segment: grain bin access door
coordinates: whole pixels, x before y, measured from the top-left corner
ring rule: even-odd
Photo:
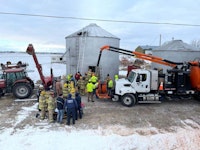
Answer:
[[[88,71],[90,68],[92,72],[96,72],[96,66],[88,66]]]

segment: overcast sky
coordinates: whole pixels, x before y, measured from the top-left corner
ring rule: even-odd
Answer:
[[[67,0],[1,0],[0,7],[0,50],[16,50],[25,51],[25,50],[29,43],[32,43],[37,51],[44,51],[65,52],[65,37],[83,28],[91,23],[95,23],[112,34],[120,38],[120,47],[132,50],[134,49],[139,45],[145,45],[158,46],[161,33],[161,42],[170,41],[174,36],[174,39],[180,39],[189,44],[191,44],[191,40],[199,40],[200,38],[200,0],[166,0],[168,1],[160,0],[83,0],[75,0],[71,1]],[[40,17],[5,14],[1,14],[3,13],[32,14],[37,15],[54,16],[65,17],[67,18],[56,18]],[[161,23],[184,24],[199,25],[199,26],[169,25],[165,24],[159,24],[133,23],[135,22],[150,22]],[[129,21],[132,23],[122,22],[115,22],[92,20],[71,19],[67,17],[71,17],[87,19],[94,19],[124,21]]]

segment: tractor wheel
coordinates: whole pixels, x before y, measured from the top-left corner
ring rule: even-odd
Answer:
[[[4,90],[2,89],[0,89],[0,97],[5,95]]]
[[[16,83],[13,87],[13,93],[15,97],[20,99],[27,98],[31,95],[32,91],[32,88],[30,84],[24,83]]]
[[[130,107],[136,104],[136,97],[134,95],[130,94],[124,94],[126,95],[122,96],[121,101],[122,105],[129,107]]]

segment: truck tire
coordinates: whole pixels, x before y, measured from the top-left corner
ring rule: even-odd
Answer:
[[[13,94],[15,97],[20,99],[27,98],[31,95],[32,91],[32,88],[30,84],[24,83],[16,83],[13,87]]]
[[[121,97],[121,101],[122,105],[129,107],[133,106],[134,104],[135,106],[136,101],[136,97],[134,95],[130,94],[125,94],[125,95]]]

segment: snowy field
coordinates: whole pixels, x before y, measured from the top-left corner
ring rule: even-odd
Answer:
[[[110,126],[109,128],[103,129],[100,125],[98,129],[89,129],[85,130],[71,126],[61,125],[56,123],[52,124],[48,124],[47,120],[39,121],[33,125],[28,125],[23,128],[16,127],[21,123],[33,112],[37,111],[37,104],[30,107],[22,107],[22,109],[18,111],[14,120],[6,120],[13,124],[13,128],[0,128],[0,149],[3,150],[53,150],[57,149],[70,150],[112,150],[131,150],[135,149],[140,150],[169,150],[173,149],[178,150],[198,150],[200,145],[200,130],[199,132],[200,126],[190,120],[186,120],[184,123],[191,124],[193,128],[189,126],[185,126],[185,128],[177,128],[175,133],[171,132],[168,133],[159,131],[155,128],[148,128],[128,129],[124,126],[116,125]],[[140,134],[137,132],[140,131]]]
[[[56,123],[50,125],[47,120],[42,121],[38,121],[35,125],[28,125],[23,128],[19,128],[18,125],[31,115],[37,112],[37,104],[33,104],[32,106],[28,107],[21,107],[21,110],[18,110],[13,120],[9,119],[4,121],[12,124],[12,127],[8,127],[0,126],[0,150],[53,150],[57,149],[70,150],[131,150],[135,149],[140,150],[167,150],[171,149],[180,150],[196,150],[200,149],[200,125],[189,119],[182,121],[187,125],[183,128],[175,127],[177,132],[163,132],[153,127],[145,128],[135,128],[131,129],[121,125],[115,124],[105,129],[100,126],[98,129],[83,129],[72,126],[60,125]],[[16,63],[20,60],[29,64],[28,70],[34,70],[34,72],[30,72],[29,75],[35,81],[39,80],[39,75],[36,69],[35,65],[31,56],[27,54],[11,53],[7,54],[2,52],[0,55],[0,63],[6,63],[6,61],[10,61]],[[38,54],[38,59],[40,64],[42,64],[43,70],[45,75],[49,75],[51,66],[54,70],[54,76],[64,75],[66,71],[65,69],[65,65],[59,64],[51,64],[51,54]],[[7,111],[13,107],[8,107],[6,111]],[[4,116],[0,112],[0,117]],[[144,134],[139,134],[138,131],[139,131]]]

